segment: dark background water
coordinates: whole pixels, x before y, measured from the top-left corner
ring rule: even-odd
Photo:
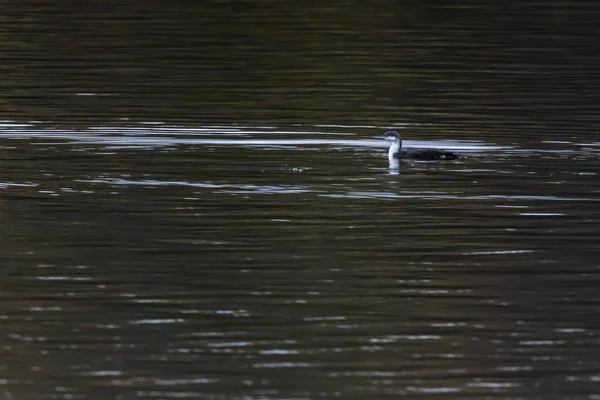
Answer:
[[[92,2],[4,1],[0,15],[0,174],[0,399],[108,399],[243,398],[247,399],[380,398],[600,398],[599,294],[598,121],[600,84],[599,3],[548,1],[517,3],[417,1],[337,2],[334,6],[312,2],[216,1],[195,2]],[[370,139],[391,127],[401,130],[408,146],[451,147],[465,156],[457,161],[435,163],[403,162],[399,170],[389,169],[383,146]]]

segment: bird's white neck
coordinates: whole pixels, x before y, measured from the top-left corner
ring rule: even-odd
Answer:
[[[401,141],[394,141],[393,143],[392,141],[389,149],[388,158],[391,162],[394,158],[394,154],[398,153],[400,151],[401,145]]]

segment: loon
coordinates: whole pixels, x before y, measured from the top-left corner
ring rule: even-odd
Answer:
[[[454,153],[447,151],[432,149],[411,149],[401,150],[402,146],[402,140],[399,133],[395,131],[388,131],[382,136],[376,138],[386,140],[390,142],[390,146],[388,156],[390,162],[397,161],[397,159],[433,160],[450,160],[457,159],[459,156]]]

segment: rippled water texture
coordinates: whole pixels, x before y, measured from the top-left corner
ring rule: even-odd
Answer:
[[[598,292],[600,214],[598,115],[599,72],[598,23],[600,4],[551,1],[517,5],[442,2],[310,3],[205,1],[193,5],[95,2],[76,5],[26,1],[10,3],[0,18],[2,95],[0,102],[0,212],[2,217],[0,279],[0,399],[366,399],[403,397],[425,399],[598,399],[600,375]],[[399,130],[406,146],[449,149],[461,155],[456,161],[388,163],[386,143],[373,138],[388,129]]]

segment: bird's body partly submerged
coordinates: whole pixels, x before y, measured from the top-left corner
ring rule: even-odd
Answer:
[[[431,160],[453,160],[459,158],[456,154],[448,151],[432,149],[412,149],[410,150],[402,150],[393,154],[393,157],[401,159]]]
[[[377,138],[383,139],[391,143],[388,155],[390,162],[400,159],[409,159],[429,161],[440,160],[454,160],[459,156],[449,151],[433,149],[402,149],[402,140],[398,132],[394,131],[388,131],[382,136]]]

